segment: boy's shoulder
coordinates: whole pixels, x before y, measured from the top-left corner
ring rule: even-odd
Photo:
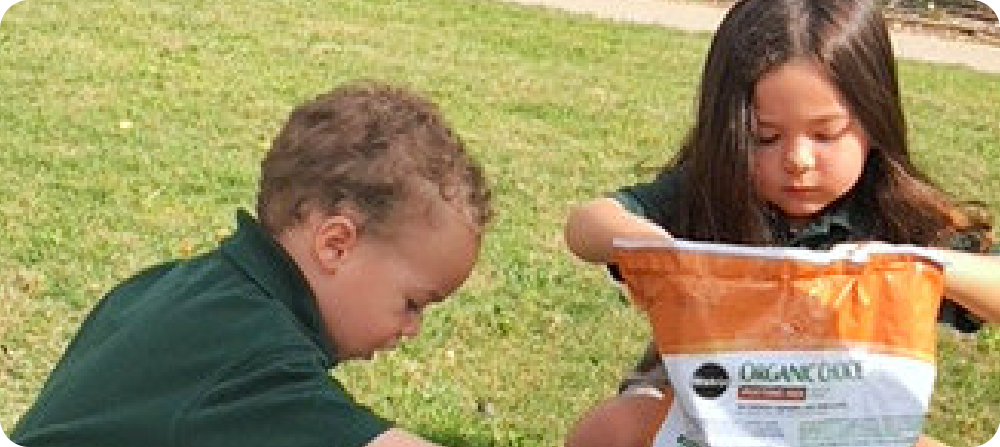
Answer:
[[[294,296],[275,296],[286,291],[261,282],[245,272],[236,261],[226,254],[223,246],[193,258],[169,261],[146,269],[127,279],[110,291],[89,314],[66,352],[67,356],[104,356],[103,350],[122,354],[145,350],[159,354],[140,359],[147,367],[160,363],[158,368],[169,369],[169,365],[198,360],[203,365],[195,367],[204,375],[210,366],[244,361],[245,357],[262,354],[272,356],[276,347],[297,347],[291,351],[313,351],[332,357],[315,332],[320,328],[303,323],[313,318],[311,298],[304,290]]]
[[[161,376],[165,380],[174,380],[181,371],[189,371],[188,381],[198,380],[226,366],[243,362],[256,355],[272,356],[283,349],[289,352],[309,352],[321,359],[326,368],[332,366],[334,354],[325,337],[309,288],[293,262],[264,234],[243,219],[234,235],[221,242],[218,247],[196,257],[171,261],[148,268],[127,279],[108,293],[89,314],[65,353],[67,372],[78,380],[87,373],[77,366],[79,358],[94,362],[106,374],[120,375],[123,380],[138,380],[129,373],[136,368],[114,368],[118,358],[134,358],[134,365],[151,376]]]
[[[94,437],[95,445],[172,445],[197,439],[231,433],[217,445],[237,445],[241,436],[261,435],[252,422],[271,410],[280,410],[291,421],[321,416],[314,410],[324,404],[373,427],[382,427],[378,419],[354,405],[345,391],[328,377],[334,360],[317,327],[311,326],[311,296],[274,296],[286,290],[248,274],[232,254],[226,254],[223,246],[198,257],[159,264],[131,277],[112,290],[89,315],[40,394],[35,406],[19,424],[18,437],[25,443],[44,438],[101,436],[114,424],[117,441]],[[114,408],[107,407],[108,396],[116,396]],[[137,427],[134,432],[118,427]]]

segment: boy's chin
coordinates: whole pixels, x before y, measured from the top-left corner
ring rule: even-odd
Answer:
[[[352,352],[346,353],[341,352],[338,356],[338,362],[359,361],[365,361],[372,360],[376,355],[378,351],[363,351],[357,350]]]
[[[375,359],[377,353],[374,352],[370,353],[358,353],[352,354],[348,356],[343,356],[338,358],[338,362],[341,363],[357,361],[370,361]]]
[[[396,349],[399,344],[399,339],[381,346],[365,349],[357,349],[350,353],[339,358],[339,361],[345,361],[357,360],[368,361],[373,360],[382,354],[390,352]]]
[[[360,353],[351,359],[355,360],[371,361],[380,356],[395,350],[396,346],[394,345],[392,346],[375,349],[364,353]]]

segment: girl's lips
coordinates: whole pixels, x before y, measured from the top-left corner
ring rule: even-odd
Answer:
[[[818,189],[814,187],[785,187],[784,190],[790,193],[809,193],[814,192]]]
[[[817,188],[805,187],[785,187],[784,190],[785,194],[792,197],[803,198],[809,197],[814,195],[818,190]]]

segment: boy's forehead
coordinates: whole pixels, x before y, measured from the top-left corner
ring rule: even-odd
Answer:
[[[406,226],[417,224],[421,221],[431,226],[438,227],[447,224],[456,224],[477,235],[481,233],[483,228],[479,223],[478,211],[474,205],[468,202],[457,186],[453,187],[454,191],[448,191],[447,188],[425,179],[419,179],[412,182],[409,186],[404,203],[399,204],[397,212],[393,213],[399,221],[395,223]]]
[[[445,200],[439,196],[426,199],[419,212],[411,212],[405,221],[395,221],[396,231],[392,231],[395,249],[414,264],[415,271],[423,272],[425,278],[429,278],[435,289],[440,295],[447,295],[460,286],[471,272],[478,256],[482,241],[482,228],[472,216],[465,210],[469,207],[458,202]]]
[[[424,197],[421,204],[417,205],[420,209],[413,218],[420,219],[433,228],[452,227],[477,235],[482,234],[482,226],[478,224],[475,210],[473,206],[458,198],[446,199],[439,194],[434,194]]]

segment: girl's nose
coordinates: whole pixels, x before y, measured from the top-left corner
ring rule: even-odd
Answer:
[[[802,137],[791,139],[785,153],[785,166],[789,173],[800,173],[809,171],[815,169],[816,165],[816,156],[813,144],[808,138]]]

